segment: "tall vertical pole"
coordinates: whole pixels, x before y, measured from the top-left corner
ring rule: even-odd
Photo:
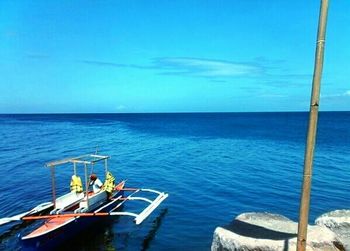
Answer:
[[[314,152],[316,137],[320,91],[320,85],[323,65],[325,38],[327,18],[328,8],[328,0],[321,0],[321,6],[319,18],[319,23],[316,47],[315,62],[311,97],[308,132],[306,146],[304,164],[303,184],[302,186],[300,208],[299,221],[298,228],[297,251],[305,251],[306,248],[308,220],[310,203],[311,181]]]

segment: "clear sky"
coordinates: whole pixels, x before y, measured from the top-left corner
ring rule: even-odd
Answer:
[[[204,112],[297,111],[307,111],[309,107],[320,0],[225,0],[182,0],[46,1],[26,1],[2,0],[0,6],[0,113],[122,112]],[[321,92],[320,110],[350,110],[350,0],[330,1],[326,42],[325,60]]]

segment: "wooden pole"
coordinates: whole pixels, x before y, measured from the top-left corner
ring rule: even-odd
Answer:
[[[316,47],[314,72],[310,107],[308,131],[304,162],[304,166],[303,183],[302,187],[298,228],[297,251],[305,251],[306,247],[308,219],[309,214],[311,186],[312,170],[317,127],[319,103],[320,91],[320,85],[323,67],[324,51],[325,38],[327,18],[328,8],[328,0],[321,0],[321,6],[320,10],[318,31]]]

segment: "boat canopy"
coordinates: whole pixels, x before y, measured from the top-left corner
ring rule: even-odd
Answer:
[[[80,156],[71,158],[67,158],[60,160],[50,162],[45,165],[45,166],[50,168],[51,170],[52,188],[52,201],[54,205],[55,208],[56,206],[56,187],[55,174],[55,170],[57,166],[69,163],[73,164],[73,167],[74,175],[77,175],[77,166],[79,165],[83,165],[84,169],[85,182],[85,186],[86,200],[89,201],[89,196],[88,192],[89,186],[89,182],[88,169],[91,168],[91,174],[95,163],[102,161],[101,162],[103,161],[104,163],[105,174],[107,175],[108,171],[108,164],[107,162],[110,157],[106,155],[89,154],[85,154]]]
[[[60,165],[68,163],[72,163],[75,164],[79,163],[87,165],[95,164],[97,162],[111,158],[108,156],[92,154],[87,154],[85,155],[84,155],[72,158],[68,158],[61,160],[54,161],[50,162],[45,165],[47,167],[51,167]]]

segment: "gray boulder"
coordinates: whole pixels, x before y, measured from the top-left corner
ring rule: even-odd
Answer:
[[[231,250],[242,251],[281,251],[296,250],[297,240],[297,231],[298,223],[294,222],[287,218],[281,215],[266,213],[243,213],[237,217],[227,226],[221,227],[217,227],[214,233],[211,249],[213,251],[227,251]],[[308,238],[306,250],[319,251],[323,250],[332,251],[341,251],[345,250],[342,244],[335,234],[328,228],[321,226],[308,226]]]
[[[329,212],[322,215],[316,219],[315,223],[320,226],[324,226],[328,228],[334,232],[342,242],[344,245],[346,250],[350,250],[350,210],[334,210],[336,211]]]

